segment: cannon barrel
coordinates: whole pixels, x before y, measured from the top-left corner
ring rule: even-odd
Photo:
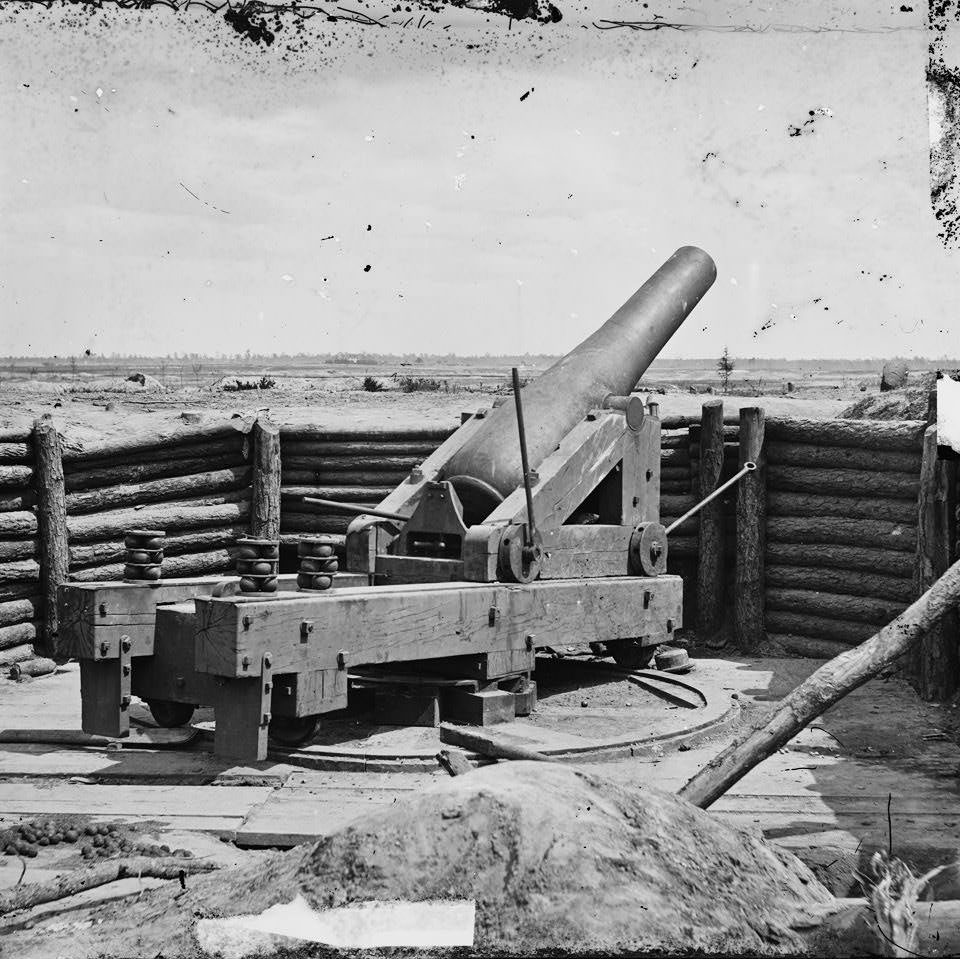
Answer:
[[[593,408],[598,408],[609,394],[630,394],[647,368],[716,279],[716,267],[708,253],[689,245],[678,249],[600,328],[523,389],[523,405],[530,466],[535,469],[555,449],[563,437]],[[444,474],[460,495],[467,523],[479,522],[523,482],[515,405],[506,403],[494,409],[471,439],[450,459]]]

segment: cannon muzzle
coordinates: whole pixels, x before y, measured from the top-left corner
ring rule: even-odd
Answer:
[[[716,267],[708,253],[690,246],[678,249],[605,324],[522,390],[529,461],[534,470],[555,449],[563,437],[592,409],[600,407],[606,396],[629,394],[660,351],[716,279]],[[444,474],[460,495],[468,523],[482,522],[502,498],[512,493],[523,481],[518,440],[516,408],[512,402],[495,408],[475,435],[452,457]]]

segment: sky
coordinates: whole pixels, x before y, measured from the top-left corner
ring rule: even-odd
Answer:
[[[591,333],[679,246],[697,244],[715,257],[719,279],[665,350],[667,356],[733,355],[828,357],[957,354],[958,255],[941,246],[930,207],[924,15],[832,2],[798,15],[788,4],[718,3],[699,9],[650,3],[685,30],[597,30],[595,21],[653,16],[642,3],[605,0],[568,10],[560,24],[516,23],[468,10],[432,13],[427,27],[402,26],[412,15],[373,0],[363,7],[390,25],[380,28],[316,19],[300,35],[285,21],[271,48],[238,37],[218,16],[199,11],[0,10],[0,354],[308,352],[563,353]]]

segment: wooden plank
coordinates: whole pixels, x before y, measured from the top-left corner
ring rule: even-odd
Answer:
[[[607,577],[578,581],[539,581],[526,585],[458,583],[348,589],[326,595],[235,604],[232,599],[198,598],[198,669],[224,676],[253,675],[264,652],[273,652],[275,672],[336,667],[338,651],[347,650],[350,665],[392,662],[524,647],[526,635],[535,633],[537,645],[561,645],[574,635],[582,642],[662,634],[667,618],[680,627],[682,582],[676,575],[653,578]],[[309,648],[299,642],[300,624],[307,619],[315,624]],[[491,607],[501,610],[499,616],[490,616]]]
[[[251,429],[254,443],[253,476],[250,523],[250,536],[275,540],[279,538],[281,507],[280,493],[281,481],[281,456],[280,431],[278,426],[259,416]]]
[[[625,430],[623,436],[621,524],[634,527],[642,522],[658,522],[660,518],[660,477],[662,465],[669,461],[665,460],[661,452],[659,418],[646,416],[639,431]]]
[[[537,528],[542,533],[558,528],[621,460],[623,435],[626,430],[624,417],[617,412],[601,411],[578,423],[563,439],[557,450],[548,456],[537,469],[539,480],[533,488],[533,505]],[[511,524],[526,523],[526,502],[522,486],[506,497],[484,522],[491,525],[504,522]]]
[[[632,526],[595,525],[567,525],[543,534],[543,547],[546,555],[540,578],[544,580],[565,578],[609,576],[624,576],[628,574],[629,556],[629,544],[634,531]]]
[[[434,582],[444,582],[459,581],[463,579],[463,564],[462,560],[408,556],[396,556],[388,554],[377,554],[375,562],[375,573],[378,585],[391,585]]]
[[[722,626],[725,605],[723,552],[724,548],[723,505],[716,499],[704,506],[698,516],[699,530],[699,547],[697,561],[696,597],[697,611],[697,634],[702,642],[709,642]],[[714,492],[719,484],[724,461],[723,424],[723,400],[713,399],[702,404],[701,419],[699,471],[694,478],[694,490],[698,500],[702,500]]]

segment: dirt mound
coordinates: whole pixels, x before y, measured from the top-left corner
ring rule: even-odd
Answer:
[[[927,414],[929,387],[912,387],[865,397],[848,407],[840,414],[841,418],[855,419],[900,420],[924,420]]]
[[[624,788],[588,771],[559,764],[511,763],[492,766],[440,783],[429,792],[370,816],[315,844],[238,869],[190,879],[187,893],[166,889],[144,894],[139,901],[100,907],[90,931],[96,954],[177,955],[196,954],[193,924],[197,918],[255,913],[301,894],[316,908],[374,900],[476,899],[476,948],[520,952],[538,949],[571,951],[645,949],[788,953],[802,948],[789,926],[796,918],[834,900],[799,860],[766,844],[758,835],[735,828],[671,795],[652,789]],[[35,945],[53,946],[40,922],[16,943],[29,955]],[[75,955],[85,954],[87,932],[74,931],[70,951]]]

